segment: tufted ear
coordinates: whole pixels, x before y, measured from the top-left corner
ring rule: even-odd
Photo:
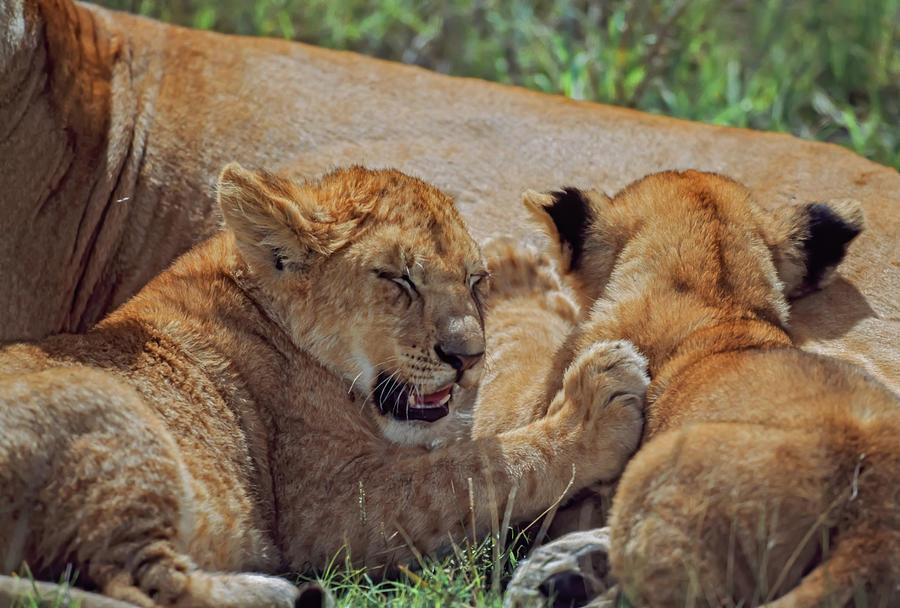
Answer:
[[[235,234],[242,257],[254,269],[269,267],[279,271],[287,269],[302,270],[317,256],[326,255],[334,250],[333,223],[327,212],[318,204],[314,191],[303,187],[291,180],[265,172],[249,171],[234,162],[225,167],[220,175],[217,186],[218,199],[227,227]]]
[[[526,191],[523,195],[523,203],[559,246],[562,266],[566,272],[578,270],[583,261],[583,256],[588,229],[595,217],[595,205],[609,203],[609,198],[595,190],[587,192],[571,187],[548,193],[540,193],[532,190]]]
[[[865,220],[861,205],[858,201],[849,199],[780,208],[772,213],[772,221],[765,232],[780,279],[784,283],[786,296],[795,298],[824,287],[833,278],[835,269],[845,256],[848,244],[864,229]]]

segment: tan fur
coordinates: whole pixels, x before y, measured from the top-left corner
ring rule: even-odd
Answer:
[[[587,216],[583,226],[582,258],[571,268],[586,299],[594,300],[590,312],[560,356],[560,362],[596,340],[629,339],[648,357],[651,382],[647,397],[647,420],[642,447],[626,468],[613,501],[610,562],[628,597],[639,606],[756,606],[764,603],[777,608],[846,605],[865,600],[869,606],[894,606],[900,600],[900,399],[861,369],[846,362],[804,352],[793,345],[785,330],[789,308],[785,296],[814,289],[832,277],[844,245],[863,226],[859,203],[845,201],[814,207],[790,207],[766,213],[752,204],[747,189],[719,175],[689,171],[654,174],[627,187],[612,199],[593,193],[580,197]],[[568,252],[577,230],[552,217],[556,197],[531,193],[525,199]],[[829,215],[830,228],[823,230],[814,213]],[[839,243],[832,235],[847,231]]]
[[[448,417],[433,423],[398,420],[375,407],[381,371],[425,394],[453,384],[473,385],[479,376],[484,345],[479,306],[486,267],[449,197],[425,183],[392,170],[342,169],[303,184],[231,165],[222,172],[218,194],[228,229],[193,249],[90,332],[5,347],[0,353],[0,558],[5,572],[27,562],[39,575],[55,576],[68,561],[106,594],[144,606],[291,606],[297,590],[281,579],[248,573],[323,568],[335,557],[379,569],[410,558],[414,551],[434,552],[469,534],[484,535],[514,489],[513,520],[533,517],[568,489],[617,477],[640,438],[645,363],[623,342],[593,344],[566,372],[562,391],[516,428],[465,439],[467,419]],[[519,400],[518,377],[496,377],[474,407],[499,412]],[[517,273],[500,271],[495,306],[513,300]],[[475,389],[456,386],[449,407],[464,408]],[[459,367],[437,355],[437,347],[469,358],[471,365]],[[563,325],[575,318],[564,305]],[[536,288],[525,282],[516,294]]]
[[[579,312],[571,291],[560,279],[558,269],[550,256],[540,254],[536,247],[524,246],[510,239],[490,240],[484,247],[491,274],[491,288],[486,313],[486,329],[488,361],[480,386],[473,420],[472,433],[477,437],[487,437],[534,422],[545,414],[549,403],[541,396],[550,369],[547,363],[574,328]]]
[[[216,231],[221,219],[214,196],[217,173],[230,160],[305,176],[352,164],[396,168],[435,184],[453,196],[477,241],[493,236],[525,237],[531,230],[517,197],[523,188],[547,189],[564,182],[614,192],[643,175],[669,168],[697,168],[728,173],[749,186],[766,207],[828,197],[862,200],[871,226],[830,288],[794,304],[791,335],[807,349],[853,359],[894,389],[900,391],[900,299],[900,175],[893,169],[874,164],[842,148],[788,136],[694,123],[468,79],[454,78],[412,67],[280,40],[231,36],[181,28],[69,0],[8,0],[0,3],[0,62],[0,125],[8,125],[0,146],[0,340],[35,339],[62,331],[85,331],[126,300],[188,248]]]

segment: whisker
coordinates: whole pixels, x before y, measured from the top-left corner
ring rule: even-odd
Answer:
[[[399,378],[399,368],[392,376],[392,382],[388,392],[393,392],[395,388],[399,386],[401,382]]]
[[[405,356],[401,354],[402,355],[395,355],[387,358],[373,365],[377,368],[379,366],[384,364],[395,360],[401,359]]]
[[[381,387],[389,380],[389,377],[383,379],[376,383],[370,391],[363,398],[360,412],[365,404],[374,394]]]
[[[379,362],[374,364],[372,367],[376,369],[390,362],[398,360],[403,358],[403,355],[393,355]],[[351,393],[355,384],[361,376],[367,370],[362,370],[354,377],[348,390],[348,394]],[[372,393],[377,389],[377,385],[364,400],[364,403]]]
[[[366,370],[363,370],[358,373],[354,378],[348,390],[348,394],[351,393],[356,382],[364,372]]]
[[[399,369],[398,369],[392,373],[385,378],[377,384],[375,388],[372,392],[373,393],[380,388],[387,387],[387,392],[390,392],[394,389],[392,384],[396,375],[399,373]]]
[[[380,366],[393,361],[404,358],[402,354],[400,355],[394,355],[372,365],[372,367],[376,369]],[[354,378],[354,383],[358,378],[366,370],[362,370],[359,375],[358,373],[356,378]],[[353,361],[350,359],[347,361],[352,365]]]
[[[400,387],[404,383],[400,379],[398,374],[394,379],[394,381],[392,385],[391,390],[392,391],[396,388]],[[407,421],[409,418],[409,401],[407,395],[407,398],[402,405],[406,410],[406,415]]]
[[[391,382],[390,388],[386,392],[390,392],[393,390],[396,377],[401,370],[398,368],[387,377],[377,383],[369,393],[365,397],[362,402],[360,411],[361,413],[363,407],[379,388],[384,387],[387,383]]]

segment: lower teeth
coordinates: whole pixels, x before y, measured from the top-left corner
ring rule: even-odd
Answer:
[[[447,404],[451,398],[451,394],[449,393],[438,402],[434,403],[417,402],[413,396],[409,394],[407,401],[407,407],[417,409],[424,409],[443,406]]]

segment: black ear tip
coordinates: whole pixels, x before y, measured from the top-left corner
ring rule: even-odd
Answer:
[[[587,196],[583,191],[575,187],[566,187],[549,193],[553,200],[553,203],[545,207],[549,212],[551,208],[561,210],[571,210],[586,207],[588,203]]]
[[[821,203],[812,203],[806,206],[806,212],[808,219],[808,232],[802,243],[806,259],[807,272],[804,282],[811,287],[817,287],[828,271],[841,262],[845,255],[847,244],[860,234],[863,228],[863,218],[860,206],[854,201],[852,205],[848,203],[840,204],[834,206]]]
[[[842,215],[833,207],[823,203],[812,203],[807,206],[807,211],[809,219],[809,240],[826,239],[832,243],[846,244],[860,234],[863,228],[861,220],[854,217],[847,217]]]
[[[583,199],[585,195],[583,191],[576,187],[571,186],[567,186],[552,192],[551,194],[555,200],[563,199],[566,198]]]
[[[587,226],[592,219],[590,204],[586,194],[577,188],[568,187],[550,193],[553,202],[543,207],[553,221],[556,227],[562,242],[569,245],[571,249],[570,269],[574,270],[579,267],[583,251]]]

